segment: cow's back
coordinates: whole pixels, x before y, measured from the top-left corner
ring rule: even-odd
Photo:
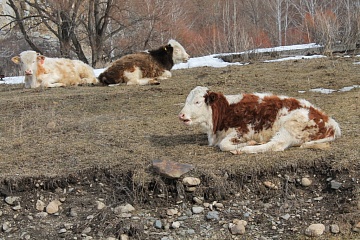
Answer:
[[[98,82],[98,81],[94,73],[94,71],[92,67],[79,60],[72,60],[73,64],[74,64],[75,70],[79,76],[82,84],[94,84]]]

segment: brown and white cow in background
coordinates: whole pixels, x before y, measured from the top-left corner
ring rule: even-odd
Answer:
[[[126,55],[115,61],[102,73],[98,77],[99,81],[106,85],[113,85],[122,83],[126,83],[128,85],[155,85],[160,84],[158,80],[169,79],[172,75],[170,71],[174,64],[185,62],[190,58],[181,44],[174,40],[170,40],[167,45],[161,47],[155,50],[151,50],[146,52],[142,52]]]
[[[338,123],[306,100],[268,94],[261,94],[257,93],[253,94],[227,95],[220,93],[208,91],[208,88],[198,86],[192,90],[186,99],[185,105],[179,114],[179,119],[186,125],[201,125],[207,133],[210,146],[218,146],[223,151],[230,151],[235,154],[246,153],[256,153],[270,151],[282,151],[292,146],[309,147],[322,143],[333,141],[335,138],[340,137],[341,133]]]
[[[40,55],[34,51],[24,51],[18,56],[13,57],[12,61],[17,64],[20,64],[21,68],[25,75],[25,88],[50,87],[58,87],[74,85],[92,84],[99,83],[92,68],[88,65],[79,60],[74,60],[62,58],[51,58]]]

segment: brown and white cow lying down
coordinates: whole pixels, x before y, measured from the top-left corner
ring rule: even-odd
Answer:
[[[79,60],[74,60],[62,58],[51,58],[40,55],[34,51],[25,51],[12,58],[13,62],[21,65],[21,68],[25,75],[25,88],[50,87],[57,87],[73,85],[90,84],[94,84],[98,82],[93,70],[90,66]]]
[[[186,125],[201,125],[207,133],[210,146],[218,146],[223,151],[230,151],[235,154],[246,153],[256,153],[270,151],[282,151],[292,146],[309,147],[322,143],[333,141],[335,138],[340,137],[341,133],[338,123],[307,101],[288,97],[257,93],[251,94],[229,95],[209,91],[208,88],[198,86],[192,90],[186,99],[185,105],[179,114],[179,119]]]
[[[185,62],[190,58],[181,44],[174,40],[170,40],[167,45],[161,47],[155,50],[151,50],[147,52],[142,52],[126,55],[117,60],[102,73],[98,77],[99,81],[106,85],[111,85],[125,83],[128,85],[155,85],[160,84],[157,80],[169,79],[172,75],[170,71],[174,64]]]

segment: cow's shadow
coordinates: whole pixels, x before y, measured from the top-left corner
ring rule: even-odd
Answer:
[[[155,146],[159,146],[163,147],[181,145],[193,144],[202,145],[208,145],[207,135],[205,134],[193,134],[189,135],[169,135],[165,136],[159,135],[151,135],[150,140],[151,143]]]

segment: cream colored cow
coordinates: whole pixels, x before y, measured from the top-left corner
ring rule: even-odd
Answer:
[[[94,84],[98,82],[93,70],[90,66],[81,61],[62,58],[51,58],[40,55],[34,51],[24,51],[18,56],[12,58],[13,62],[20,65],[25,77],[25,88],[33,88],[42,87],[46,88],[51,87],[59,87],[75,85]]]

